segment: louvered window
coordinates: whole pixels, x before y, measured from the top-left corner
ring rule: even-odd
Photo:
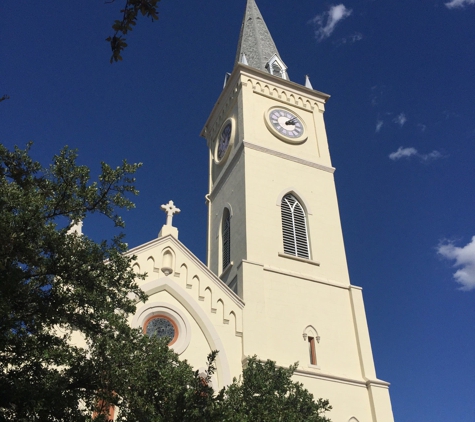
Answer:
[[[284,253],[298,257],[310,259],[308,236],[306,216],[302,206],[292,194],[288,194],[283,197],[281,205],[282,225],[283,237]]]
[[[272,69],[272,74],[279,77],[283,77],[283,74],[282,69],[277,62],[274,62],[271,67]]]
[[[231,238],[230,240],[231,235],[230,228],[230,215],[229,211],[226,207],[223,214],[222,231],[222,270],[224,271],[230,263],[230,244]]]

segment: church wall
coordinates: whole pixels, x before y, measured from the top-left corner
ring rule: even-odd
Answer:
[[[256,355],[274,360],[280,365],[287,366],[299,361],[299,369],[318,374],[330,374],[341,377],[362,380],[362,371],[348,289],[334,287],[284,274],[280,274],[273,269],[247,263],[243,265],[243,276],[246,281],[244,298],[246,303],[244,315],[244,355]],[[308,341],[303,336],[305,328],[310,325],[314,327],[320,338],[316,346],[316,365],[310,365]]]
[[[300,93],[285,84],[283,80],[266,81],[243,71],[241,78],[243,89],[243,101],[246,105],[242,110],[243,130],[243,140],[252,142],[266,148],[277,149],[283,153],[293,155],[301,159],[314,161],[327,166],[331,165],[323,116],[324,104],[322,99]],[[278,140],[270,134],[265,123],[265,114],[270,108],[277,106],[284,107],[298,114],[305,124],[308,138],[305,142],[298,144],[287,143]]]
[[[180,355],[180,359],[185,360],[185,359],[196,369],[205,366],[207,355],[211,352],[211,348],[204,335],[198,323],[181,302],[166,291],[161,291],[161,292],[151,295],[148,299],[147,303],[158,302],[165,302],[174,305],[180,309],[182,316],[188,320],[186,321],[190,324],[191,332],[191,338],[188,347]]]
[[[137,270],[146,269],[150,274],[144,281],[140,281],[141,288],[150,296],[146,304],[138,303],[136,315],[131,317],[131,325],[141,328],[146,312],[152,312],[146,309],[151,306],[169,307],[187,322],[189,329],[189,338],[185,350],[179,345],[180,337],[173,346],[182,359],[187,359],[196,370],[205,367],[207,355],[213,350],[218,350],[216,386],[220,388],[232,381],[232,377],[240,375],[242,368],[242,302],[219,280],[190,253],[185,253],[185,249],[172,235],[154,240],[130,252],[137,255]],[[163,271],[169,271],[168,266],[171,266],[172,272],[166,277]],[[167,264],[164,269],[162,263]]]
[[[247,218],[247,259],[297,272],[303,272],[310,275],[337,283],[348,285],[349,279],[333,176],[331,173],[248,148],[246,148],[246,180],[253,180],[246,188],[246,213],[253,218]],[[290,190],[300,197],[302,203],[307,209],[307,219],[311,252],[311,260],[321,265],[311,265],[278,255],[283,252],[280,200],[283,195]]]
[[[215,131],[210,134],[209,145],[210,143],[212,156],[211,157],[213,163],[216,152],[216,144],[219,140],[220,132],[221,127],[228,118],[232,118],[234,122],[234,137],[232,141],[230,157],[219,164],[211,166],[211,175],[210,179],[214,182],[219,179],[223,172],[227,172],[231,161],[231,157],[235,152],[239,145],[239,140],[242,139],[242,132],[243,130],[239,119],[241,107],[241,98],[240,91],[236,87],[236,91],[232,97],[228,101],[221,105],[221,107],[217,115],[215,125]]]
[[[256,355],[263,360],[268,359],[275,360],[279,366],[287,367],[296,362],[299,363],[295,379],[303,383],[307,389],[317,397],[328,398],[335,410],[329,414],[333,422],[347,422],[353,415],[359,420],[390,421],[392,417],[388,387],[383,383],[375,380],[374,368],[370,348],[361,347],[360,342],[365,342],[364,335],[359,339],[356,332],[358,323],[367,330],[366,324],[354,319],[354,313],[361,313],[362,302],[357,304],[358,311],[353,312],[351,292],[355,288],[338,287],[304,279],[288,274],[279,274],[278,269],[246,262],[242,266],[242,276],[246,279],[244,299],[246,303],[243,328],[244,356]],[[302,336],[308,326],[314,328],[319,340],[316,346],[316,366],[310,363],[308,339]],[[379,384],[367,386],[368,378]],[[379,412],[378,418],[372,418],[371,413]],[[368,368],[365,375],[363,366],[365,362]],[[357,293],[354,302],[359,302],[360,298]]]
[[[222,260],[221,227],[224,208],[226,207],[230,208],[231,216],[231,261],[233,264],[229,272],[223,275],[222,280],[228,284],[235,278],[237,270],[236,267],[240,260],[247,255],[246,226],[247,222],[246,217],[246,204],[245,199],[246,185],[244,182],[244,157],[242,151],[233,151],[233,156],[228,159],[234,161],[227,164],[231,167],[225,171],[232,171],[232,177],[225,177],[213,191],[212,196],[213,199],[209,206],[211,215],[210,222],[211,240],[212,244],[210,250],[210,269],[219,276],[223,273]],[[240,286],[236,292],[240,294]]]
[[[373,406],[373,420],[378,421],[393,421],[393,415],[389,392],[388,388],[381,387],[376,385],[369,388],[370,395]]]
[[[314,378],[297,374],[293,376],[295,380],[303,383],[308,390],[317,398],[328,399],[333,409],[326,415],[334,422],[349,422],[352,417],[356,417],[358,421],[373,421],[371,405],[367,388],[364,384],[357,384]],[[393,419],[376,419],[382,422],[386,422]]]

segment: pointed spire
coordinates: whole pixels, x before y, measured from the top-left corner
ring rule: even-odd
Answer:
[[[313,89],[313,87],[311,83],[310,79],[308,75],[306,75],[305,78],[306,78],[305,81],[305,87],[308,88]]]
[[[277,48],[258,8],[255,0],[247,0],[246,10],[242,24],[238,46],[235,62],[235,65],[240,62],[244,64],[246,59],[248,65],[261,70],[266,71],[266,65],[275,54],[281,61]]]

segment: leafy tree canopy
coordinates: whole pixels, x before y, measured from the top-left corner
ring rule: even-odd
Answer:
[[[106,421],[112,408],[116,417],[120,422],[143,422],[302,421],[325,422],[324,412],[330,409],[327,401],[314,399],[310,393],[290,378],[296,367],[278,368],[272,361],[263,362],[250,358],[241,378],[219,392],[214,392],[210,383],[217,351],[208,356],[208,373],[204,379],[169,348],[166,339],[151,338],[128,325],[128,317],[136,311],[136,302],[147,300],[136,281],[141,278],[130,269],[135,257],[125,254],[127,249],[120,235],[109,241],[98,243],[70,229],[92,213],[101,213],[121,228],[124,224],[117,211],[133,207],[128,196],[136,194],[133,175],[139,166],[125,163],[115,169],[102,163],[102,172],[96,181],[91,182],[89,168],[76,164],[77,152],[64,148],[47,168],[30,158],[29,148],[9,150],[0,144],[0,339],[0,421]]]
[[[296,368],[297,363],[288,368],[278,367],[275,362],[269,360],[262,362],[255,356],[249,359],[240,380],[235,380],[228,388],[219,393],[224,400],[222,421],[248,422],[331,422],[324,416],[326,411],[330,411],[331,407],[328,401],[321,399],[315,400],[312,394],[308,392],[301,383],[295,382],[291,378]]]
[[[131,31],[136,24],[138,16],[141,15],[149,18],[153,21],[158,20],[158,2],[161,0],[126,0],[124,7],[120,12],[122,14],[122,18],[115,21],[112,27],[114,34],[105,40],[111,43],[112,55],[110,61],[111,63],[123,60],[122,59],[121,53],[127,46],[126,40],[124,36]],[[108,3],[112,3],[116,0],[112,0]]]

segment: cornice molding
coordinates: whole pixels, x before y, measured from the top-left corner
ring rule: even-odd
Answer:
[[[339,283],[335,281],[322,278],[318,278],[314,277],[304,274],[298,272],[290,271],[266,265],[264,265],[262,270],[275,273],[296,278],[302,279],[321,284],[323,284],[343,289],[347,290],[351,288],[351,285],[347,285]]]
[[[287,154],[271,149],[249,142],[243,140],[243,143],[246,148],[252,149],[261,152],[265,153],[300,164],[311,167],[328,172],[333,174],[337,170],[333,167],[330,167],[311,161],[306,160]]]
[[[320,263],[316,261],[310,259],[302,258],[297,256],[291,255],[284,253],[279,252],[278,255],[280,257],[289,259],[301,262],[306,263],[317,266],[320,266]]]
[[[271,75],[267,72],[256,69],[250,66],[239,63],[234,70],[233,74],[239,69],[241,76],[246,76],[254,79],[259,82],[272,85],[274,87],[282,89],[295,95],[303,96],[307,99],[318,103],[325,104],[331,96],[328,94],[306,87],[295,82]]]
[[[242,88],[242,82],[235,76],[233,72],[226,85],[215,104],[200,134],[203,137],[208,140],[208,143],[213,141],[214,137],[219,129],[221,123],[231,106],[235,103]]]
[[[270,74],[241,63],[237,63],[233,71],[212,110],[200,134],[203,138],[212,139],[212,135],[219,124],[222,114],[229,109],[229,104],[237,97],[243,86],[247,86],[249,81],[252,83],[253,79],[258,83],[266,85],[281,91],[278,95],[282,98],[283,93],[289,97],[294,96],[294,102],[290,101],[288,102],[294,106],[298,106],[300,97],[301,105],[305,110],[309,110],[313,107],[318,107],[320,112],[324,112],[324,106],[330,97],[330,95],[324,93],[304,86],[299,84]],[[253,83],[252,89],[257,92]]]
[[[182,243],[177,239],[170,235],[169,235],[155,239],[137,247],[133,248],[127,252],[127,255],[137,255],[162,244],[166,244],[170,242],[185,255],[185,257],[202,270],[204,274],[214,281],[214,284],[237,305],[241,309],[243,309],[245,305],[244,301],[233,291],[202,262]]]
[[[334,375],[326,374],[320,372],[310,371],[302,369],[297,369],[294,374],[306,377],[320,379],[340,383],[352,385],[366,388],[373,387],[378,387],[388,389],[390,385],[390,383],[380,380],[374,380],[366,379],[362,380]]]
[[[379,387],[383,388],[388,389],[391,384],[383,380],[375,379],[358,379],[322,373],[319,369],[315,367],[313,371],[297,368],[293,374],[307,377],[312,378],[353,385],[366,388],[373,387]],[[241,361],[243,368],[246,367],[249,359],[248,357],[244,357]],[[278,365],[276,367],[285,368],[284,366]],[[257,359],[261,362],[265,362],[261,359]]]

